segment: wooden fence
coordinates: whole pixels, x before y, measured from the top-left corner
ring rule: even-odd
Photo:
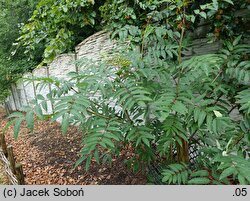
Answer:
[[[20,184],[18,185],[24,185],[25,183],[23,168],[22,164],[18,163],[16,163],[15,159],[12,145],[8,145],[6,144],[5,135],[3,132],[0,132],[0,159],[3,163],[4,165],[5,171],[9,179],[9,182],[14,185]]]

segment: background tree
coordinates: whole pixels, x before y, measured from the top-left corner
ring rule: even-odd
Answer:
[[[11,45],[16,42],[16,40],[19,36],[19,30],[22,23],[26,23],[31,15],[35,7],[37,1],[31,0],[17,0],[19,1],[9,0],[10,1],[1,0],[0,3],[1,14],[0,15],[0,36],[1,40],[0,41],[0,101],[2,101],[6,98],[9,93],[9,89],[11,84],[15,82],[25,72],[32,69],[35,65],[36,61],[39,61],[40,57],[38,52],[34,61],[27,62],[28,57],[23,54],[23,48],[20,48],[16,53],[15,57],[12,57],[12,53],[16,49]]]
[[[40,0],[28,23],[21,27],[22,36],[17,39],[17,47],[25,46],[25,51],[29,56],[30,58],[34,58],[34,53],[41,51],[42,61],[41,65],[49,63],[60,53],[72,51],[72,48],[88,36],[101,29],[100,25],[101,21],[99,9],[99,6],[102,5],[102,1],[87,0],[79,0],[75,1],[65,0],[60,1],[48,0]]]

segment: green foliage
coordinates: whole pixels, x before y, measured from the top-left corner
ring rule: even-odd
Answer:
[[[216,162],[220,162],[220,166],[217,168],[223,170],[221,174],[219,179],[221,180],[227,177],[231,176],[233,179],[234,180],[238,180],[242,186],[243,185],[249,184],[250,180],[250,168],[249,170],[250,161],[249,159],[247,160],[243,157],[239,155],[235,156],[231,156],[229,157],[227,156],[223,157],[219,157],[214,160]]]
[[[236,102],[241,104],[240,110],[242,110],[246,112],[248,115],[250,112],[250,90],[248,89],[241,91],[238,96],[236,96],[239,100]]]
[[[114,30],[114,35],[119,34],[119,39],[125,39],[128,37],[135,42],[141,42],[141,35],[148,35],[155,32],[158,37],[167,35],[173,39],[180,34],[175,31],[173,33],[173,28],[179,30],[183,27],[182,18],[184,16],[188,23],[188,29],[193,30],[202,18],[211,22],[210,38],[233,36],[235,32],[245,34],[243,30],[236,24],[247,23],[248,15],[241,17],[236,16],[230,14],[240,8],[246,8],[247,4],[244,0],[238,1],[219,1],[215,0],[198,2],[199,1],[153,1],[149,0],[143,1],[134,1],[108,0],[104,1],[84,0],[72,1],[66,0],[60,1],[44,0],[40,0],[28,23],[21,26],[21,34],[16,43],[17,47],[25,47],[25,53],[32,58],[42,55],[42,64],[50,63],[58,54],[68,51],[72,51],[73,47],[82,40],[103,27],[107,27]],[[159,23],[167,26],[152,27],[147,25],[152,24],[152,22]],[[167,55],[173,57],[172,47],[168,45]]]
[[[237,0],[225,0],[217,1],[219,0],[196,1],[177,1],[173,0],[165,1],[153,1],[149,0],[141,1],[132,1],[108,0],[100,9],[102,13],[103,20],[107,25],[115,30],[120,29],[123,36],[126,35],[124,28],[129,25],[136,26],[141,28],[152,22],[160,22],[161,25],[167,21],[168,28],[172,27],[180,29],[183,25],[182,20],[183,15],[188,23],[188,27],[184,27],[194,31],[197,24],[204,19],[210,23],[209,37],[214,39],[219,38],[229,38],[233,37],[235,33],[247,35],[245,31],[246,26],[249,27],[249,12],[247,8],[248,4],[246,0],[235,1]],[[237,13],[240,8],[243,12],[241,14]],[[130,33],[130,37],[134,37],[134,35]]]
[[[59,54],[67,51],[71,51],[73,47],[83,39],[90,35],[98,29],[99,20],[98,7],[101,2],[97,3],[93,0],[81,0],[73,1],[65,0],[61,1],[47,0],[40,0],[28,23],[21,27],[21,31],[22,35],[17,39],[17,46],[25,46],[25,52],[32,58],[34,57],[34,53],[40,52],[43,56],[43,60],[42,62],[46,64],[51,62],[55,57],[55,56]]]
[[[163,177],[162,182],[165,182],[169,184],[196,184],[194,185],[208,184],[211,182],[209,178],[209,172],[206,170],[200,170],[193,172],[188,168],[186,164],[172,164],[168,166],[168,169],[167,169],[162,172]]]
[[[171,164],[170,166],[169,164],[169,169],[164,170],[162,174],[164,176],[162,180],[164,182],[168,182],[168,184],[173,184],[171,183],[178,184],[186,184],[188,180],[188,176],[189,172],[187,166],[184,164]]]
[[[12,43],[14,43],[16,39],[19,35],[19,28],[20,24],[26,22],[30,16],[34,8],[37,1],[28,0],[20,0],[16,1],[12,0],[8,1],[1,0],[0,3],[1,12],[0,17],[0,35],[1,39],[0,44],[0,102],[4,101],[9,94],[10,86],[20,78],[23,73],[31,69],[35,64],[35,62],[27,62],[27,58],[22,54],[23,49],[21,48],[16,52],[16,56],[14,57],[11,56],[13,52]]]
[[[112,162],[112,156],[118,156],[124,147],[129,147],[133,152],[133,156],[126,162],[133,170],[138,171],[155,162],[163,162],[167,164],[162,173],[163,177],[162,181],[171,184],[249,184],[249,165],[250,145],[249,131],[250,126],[249,109],[249,45],[244,44],[245,36],[235,31],[228,40],[224,40],[223,48],[217,53],[183,58],[183,51],[191,41],[188,35],[189,26],[195,27],[202,18],[213,21],[220,8],[226,8],[230,9],[234,1],[212,1],[206,4],[198,5],[183,1],[107,1],[101,9],[103,17],[107,24],[114,28],[113,37],[119,37],[123,42],[128,41],[128,46],[117,55],[99,63],[92,63],[88,61],[78,61],[79,72],[73,72],[69,74],[69,80],[60,80],[49,78],[37,78],[38,83],[37,87],[42,87],[47,84],[51,84],[53,89],[46,97],[38,95],[31,106],[27,107],[25,114],[18,113],[13,116],[15,125],[15,137],[22,121],[26,119],[28,127],[33,128],[34,114],[43,120],[47,101],[51,101],[54,106],[54,110],[50,120],[61,120],[63,134],[67,132],[69,125],[77,125],[83,134],[81,155],[76,165],[84,162],[87,170],[93,161],[98,163]],[[188,146],[196,144],[200,153],[193,164],[189,164]],[[234,110],[239,111],[238,119],[234,117]]]

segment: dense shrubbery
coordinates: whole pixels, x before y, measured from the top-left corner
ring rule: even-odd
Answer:
[[[36,65],[36,62],[34,61],[27,62],[28,57],[23,54],[23,47],[16,51],[15,58],[10,55],[16,50],[12,47],[12,43],[14,43],[16,39],[19,35],[19,27],[22,23],[26,23],[28,19],[31,15],[37,1],[30,0],[30,1],[26,0],[10,1],[1,0],[0,3],[1,12],[0,17],[0,36],[1,40],[0,41],[0,103],[7,97],[9,93],[10,85],[19,79],[23,73],[29,70]],[[35,60],[39,60],[36,56]]]
[[[66,134],[69,124],[78,125],[83,134],[83,147],[80,158],[76,165],[84,161],[88,170],[93,157],[97,163],[106,162],[111,162],[112,155],[118,155],[125,146],[131,146],[135,154],[127,163],[132,168],[137,171],[156,161],[160,163],[165,167],[162,173],[162,181],[171,184],[230,184],[235,183],[250,184],[250,162],[249,158],[250,126],[250,101],[249,90],[250,76],[249,45],[242,44],[245,37],[244,29],[235,30],[232,24],[233,17],[228,18],[227,13],[241,6],[246,7],[245,1],[235,1],[235,6],[231,0],[214,1],[200,5],[191,1],[131,1],[107,1],[101,8],[103,19],[106,24],[114,30],[113,37],[118,37],[122,42],[127,41],[128,46],[118,54],[98,64],[79,60],[80,71],[69,73],[71,80],[67,81],[54,80],[49,78],[39,79],[41,85],[50,83],[56,87],[53,91],[45,97],[38,95],[33,105],[25,108],[26,113],[14,113],[9,117],[14,117],[14,136],[17,137],[21,122],[25,119],[29,128],[33,130],[34,114],[43,119],[42,109],[47,110],[47,98],[55,104],[54,112],[51,116],[52,120],[62,119],[62,131]],[[190,33],[203,18],[212,23],[210,35],[215,39],[219,37],[223,39],[224,46],[218,53],[198,56],[194,56],[188,59],[183,59],[182,52],[190,42]],[[194,144],[198,146],[199,155],[193,165],[189,164],[188,147]],[[216,30],[219,20],[224,20],[223,23],[227,25],[225,29]],[[235,109],[239,111],[238,118],[234,118],[231,113]],[[74,91],[74,95],[69,95],[68,91]],[[245,18],[239,17],[242,22]]]
[[[33,14],[28,23],[21,27],[22,35],[18,38],[17,43],[18,46],[23,46],[27,49],[25,51],[32,59],[34,56],[34,51],[35,53],[39,50],[42,50],[43,57],[42,64],[48,64],[54,59],[56,55],[67,51],[71,51],[74,46],[82,40],[96,31],[100,29],[100,18],[98,10],[100,3],[90,0],[79,0],[75,1],[67,0],[60,1],[48,0],[40,0]]]
[[[241,8],[246,8],[248,1],[243,0],[239,1],[235,1],[232,7],[232,0],[212,1],[207,0],[200,1],[174,1],[170,0],[164,1],[153,1],[149,0],[145,1],[123,1],[109,0],[105,1],[81,0],[75,1],[65,0],[61,1],[43,0],[36,1],[22,0],[17,1],[1,1],[1,8],[3,11],[1,15],[1,35],[3,39],[0,44],[5,44],[0,47],[1,52],[8,54],[1,54],[2,70],[1,74],[4,82],[12,82],[15,80],[8,80],[9,74],[20,74],[35,67],[38,63],[45,65],[51,62],[58,54],[72,50],[75,45],[88,36],[101,29],[107,27],[119,32],[121,37],[126,36],[128,26],[134,26],[140,29],[154,21],[160,23],[165,23],[164,20],[158,21],[158,17],[162,15],[167,19],[168,25],[180,30],[182,23],[180,12],[181,13],[182,2],[184,2],[186,8],[185,15],[191,23],[187,23],[185,28],[194,29],[200,20],[199,17],[210,18],[211,23],[210,36],[211,39],[222,37],[233,37],[235,33],[248,34],[243,31],[248,24],[243,16],[249,15],[247,11],[233,15],[231,15]],[[166,17],[165,12],[158,12],[174,2],[176,2],[176,7],[170,6],[171,11]],[[23,66],[18,63],[19,58],[24,61],[30,60],[34,61],[27,66]],[[10,62],[4,63],[10,56],[11,51],[15,56],[11,58],[11,66],[8,65]],[[152,13],[155,15],[150,17],[148,13]],[[32,13],[32,15],[27,23],[27,19]],[[12,48],[13,42],[16,47]],[[207,10],[208,8],[210,12],[203,12]],[[20,33],[17,32],[20,26]],[[195,13],[198,16],[191,15]],[[167,18],[171,18],[168,22]]]

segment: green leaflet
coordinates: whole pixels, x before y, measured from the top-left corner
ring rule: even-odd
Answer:
[[[206,170],[197,170],[199,171],[192,172],[190,176],[193,177],[208,177],[209,175],[208,171]]]
[[[66,134],[69,126],[69,119],[70,117],[68,113],[65,113],[62,117],[62,121],[61,125],[62,133],[65,134]]]
[[[188,175],[189,175],[187,167],[185,164],[170,164],[168,167],[168,169],[164,169],[162,173],[163,176],[162,181],[162,182],[170,184],[175,184],[173,183],[182,184],[186,184],[188,180]]]
[[[40,106],[41,105],[36,104],[38,105],[35,105],[34,110],[35,114],[37,115],[39,119],[43,120],[44,118],[42,110]]]
[[[201,185],[205,185],[210,183],[210,180],[209,179],[204,177],[199,177],[201,178],[194,178],[188,181],[188,184]]]
[[[233,166],[229,167],[222,172],[220,176],[220,180],[221,180],[229,176],[230,176],[235,173],[236,170],[235,167],[231,167]]]
[[[26,113],[26,118],[25,118],[27,125],[27,127],[31,130],[33,130],[34,126],[34,113],[32,110]]]
[[[19,131],[20,131],[20,127],[23,120],[23,118],[19,118],[15,120],[14,131],[14,136],[15,140],[17,140]]]
[[[186,114],[187,113],[187,109],[185,105],[181,102],[180,101],[176,101],[172,107],[173,110],[181,114]]]

